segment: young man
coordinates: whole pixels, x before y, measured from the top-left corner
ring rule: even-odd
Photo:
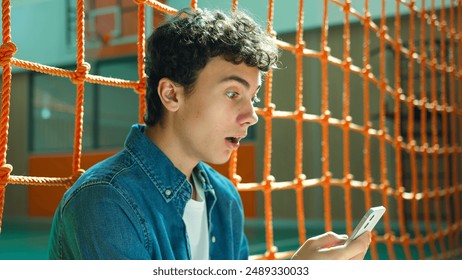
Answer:
[[[274,41],[258,27],[252,19],[240,12],[227,15],[217,11],[196,11],[184,10],[157,29],[149,39],[146,64],[148,79],[146,125],[134,125],[126,140],[124,149],[114,156],[88,169],[65,194],[55,214],[50,240],[50,259],[247,259],[249,254],[247,240],[244,233],[244,218],[242,204],[238,193],[230,181],[203,162],[218,164],[225,163],[247,133],[248,128],[258,121],[253,104],[258,101],[257,93],[262,83],[261,76],[277,63],[278,51]],[[309,239],[297,252],[293,258],[342,259],[363,259],[369,244],[369,233],[345,246],[345,236],[328,233]]]

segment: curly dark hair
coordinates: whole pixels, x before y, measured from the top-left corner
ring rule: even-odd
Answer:
[[[235,64],[244,63],[249,66],[258,68],[263,75],[277,64],[279,52],[274,39],[260,28],[253,19],[242,11],[236,11],[228,15],[220,11],[198,10],[185,9],[180,11],[173,17],[158,27],[147,40],[146,73],[148,77],[146,98],[147,110],[144,120],[147,125],[151,126],[157,123],[162,119],[163,107],[157,92],[158,84],[161,78],[168,78],[184,87],[187,93],[192,92],[199,73],[206,65],[210,58],[221,56],[226,60]]]

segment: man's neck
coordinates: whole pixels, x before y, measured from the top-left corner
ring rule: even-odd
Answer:
[[[188,179],[192,184],[192,172],[194,168],[198,162],[191,161],[186,158],[179,147],[178,141],[176,141],[176,137],[167,129],[164,129],[160,124],[153,126],[146,126],[144,133],[171,161],[177,169],[179,169]]]

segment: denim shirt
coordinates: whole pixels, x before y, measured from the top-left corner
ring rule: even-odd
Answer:
[[[190,259],[191,254],[185,225],[182,219],[186,203],[191,197],[191,187],[185,175],[177,169],[161,150],[143,134],[144,125],[133,125],[125,142],[125,149],[88,169],[65,194],[55,213],[52,226],[49,244],[49,259]],[[242,203],[240,197],[233,184],[225,177],[218,173],[205,163],[200,162],[194,170],[203,183],[205,193],[209,225],[210,259],[248,259],[248,243],[243,229],[244,219]]]

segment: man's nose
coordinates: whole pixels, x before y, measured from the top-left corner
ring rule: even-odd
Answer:
[[[241,126],[251,126],[257,123],[258,121],[258,116],[257,116],[255,108],[251,102],[250,105],[247,105],[242,115],[241,116],[240,122]]]

